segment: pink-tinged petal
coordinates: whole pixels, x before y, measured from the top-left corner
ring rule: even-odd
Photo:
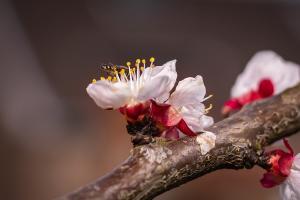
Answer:
[[[274,187],[274,186],[278,185],[284,181],[285,179],[284,177],[276,176],[272,173],[270,172],[268,172],[263,174],[263,178],[260,181],[263,187],[268,188]]]
[[[176,127],[172,127],[172,128],[166,130],[162,133],[161,137],[166,137],[164,138],[175,140],[179,139],[179,132]]]
[[[171,105],[167,104],[160,104],[152,100],[151,99],[151,104],[150,113],[152,118],[157,122],[167,127],[175,126],[180,121],[182,117],[181,116]]]
[[[191,130],[183,119],[181,119],[177,125],[177,128],[186,135],[191,137],[194,136],[198,135]]]
[[[259,95],[263,98],[266,98],[272,96],[274,93],[274,86],[271,80],[269,79],[262,79],[259,83],[258,91]]]

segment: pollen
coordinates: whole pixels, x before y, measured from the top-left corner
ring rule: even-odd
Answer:
[[[155,60],[155,59],[156,58],[152,57],[148,60],[150,60],[150,67],[151,67],[155,66],[153,64]]]
[[[112,83],[115,82],[132,82],[129,84],[134,85],[135,83],[139,86],[141,82],[142,77],[142,73],[146,68],[151,67],[155,67],[154,63],[155,59],[154,57],[150,57],[149,59],[150,63],[147,64],[147,63],[146,59],[143,59],[137,58],[132,64],[131,61],[127,61],[125,65],[124,66],[120,65],[109,64],[107,65],[102,65],[101,68],[106,74],[105,76],[101,76],[100,79],[102,81],[108,81]],[[92,80],[93,83],[97,82],[97,80]]]
[[[156,58],[152,57],[149,59],[152,64],[155,60],[155,59]]]
[[[94,79],[93,78],[92,83],[96,83],[97,81],[98,80]]]
[[[119,75],[124,75],[125,73],[125,69],[121,69],[119,73],[121,74]]]

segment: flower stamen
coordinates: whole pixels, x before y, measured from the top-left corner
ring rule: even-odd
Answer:
[[[153,62],[154,64],[155,59],[156,58],[152,57],[148,60],[150,60],[150,67],[153,67],[154,66]]]
[[[211,103],[208,108],[205,108],[205,114],[208,114],[209,112],[213,107],[213,105]]]
[[[202,102],[207,100],[213,97],[213,95],[210,95],[206,97],[202,100]]]

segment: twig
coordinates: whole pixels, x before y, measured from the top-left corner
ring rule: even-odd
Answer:
[[[293,134],[300,130],[300,84],[295,87],[288,90],[277,96],[261,101],[256,102],[245,107],[239,112],[213,125],[207,130],[217,135],[216,144],[214,148],[204,155],[201,151],[200,145],[197,141],[197,137],[190,138],[186,137],[176,141],[169,142],[157,141],[151,144],[136,147],[132,150],[131,155],[124,163],[105,176],[100,178],[93,183],[65,196],[60,198],[62,200],[75,200],[98,199],[104,200],[117,199],[151,199],[162,193],[196,178],[219,169],[233,169],[252,168],[255,164],[267,169],[269,167],[266,162],[266,158],[263,153],[264,148],[276,141]]]

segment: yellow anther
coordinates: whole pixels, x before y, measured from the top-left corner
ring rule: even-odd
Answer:
[[[125,73],[125,69],[121,69],[119,73],[121,74],[119,75],[124,75]]]
[[[102,81],[106,79],[104,77],[100,77],[100,81],[101,79]]]
[[[116,82],[117,80],[117,78],[115,77],[113,77],[112,82]]]
[[[133,73],[135,73],[136,69],[134,68],[132,68]]]
[[[126,65],[129,67],[131,64],[131,62],[127,62]]]
[[[140,70],[143,71],[144,69],[144,67],[140,67]]]
[[[146,62],[146,60],[144,59],[142,59],[142,63],[145,64]]]
[[[108,75],[107,80],[111,81],[113,79],[111,78],[113,77],[109,76]]]
[[[97,81],[98,80],[94,79],[93,78],[92,83],[96,83]]]
[[[151,56],[150,61],[152,64],[155,60],[155,58],[153,57],[152,58]]]
[[[140,59],[136,59],[136,64],[134,65],[138,68],[141,61]]]

